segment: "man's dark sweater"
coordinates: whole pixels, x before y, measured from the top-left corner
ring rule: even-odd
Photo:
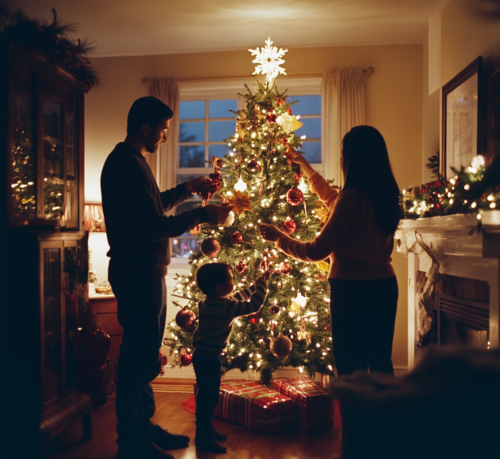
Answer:
[[[108,241],[110,249],[107,255],[126,269],[162,269],[170,263],[169,238],[179,236],[203,222],[208,222],[208,214],[205,208],[199,208],[173,216],[166,216],[165,213],[191,196],[185,183],[161,193],[149,166],[142,154],[126,143],[119,143],[106,159],[101,176],[102,202]]]

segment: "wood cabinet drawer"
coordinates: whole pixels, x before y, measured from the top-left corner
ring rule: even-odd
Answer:
[[[111,313],[117,313],[117,302],[116,298],[91,298],[90,303],[96,313],[96,314]]]
[[[123,335],[123,329],[118,321],[117,314],[99,314],[98,319],[102,330],[106,331],[110,336],[117,335]]]

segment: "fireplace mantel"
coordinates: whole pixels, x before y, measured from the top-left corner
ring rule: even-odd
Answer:
[[[417,294],[416,287],[417,271],[428,272],[432,264],[429,255],[422,250],[410,252],[418,234],[423,238],[423,242],[435,252],[440,261],[439,273],[455,276],[479,280],[487,282],[490,288],[490,320],[489,333],[490,347],[500,348],[500,288],[500,210],[485,211],[481,216],[481,227],[479,228],[476,214],[463,214],[401,221],[395,237],[398,251],[408,256],[408,366],[411,370],[415,364],[416,338],[416,310]]]

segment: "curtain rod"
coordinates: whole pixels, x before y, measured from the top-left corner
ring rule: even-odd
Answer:
[[[217,77],[195,78],[177,78],[176,80],[179,82],[185,82],[207,80],[223,80],[239,78],[250,78],[246,76],[240,76],[238,77]],[[320,77],[324,74],[320,73],[298,73],[296,74],[289,74],[286,76],[295,77]],[[364,69],[364,72],[371,76],[375,71],[373,67],[368,67]],[[144,83],[148,83],[155,79],[153,78],[145,77],[142,81]]]

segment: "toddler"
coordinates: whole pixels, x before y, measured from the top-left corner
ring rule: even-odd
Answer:
[[[206,295],[206,300],[199,302],[199,323],[193,335],[194,350],[192,361],[195,372],[198,389],[196,397],[196,431],[195,444],[197,448],[216,453],[225,453],[227,448],[219,443],[228,437],[219,433],[212,427],[212,420],[213,412],[218,402],[221,379],[221,363],[220,356],[228,341],[234,320],[238,317],[247,315],[259,311],[267,297],[267,282],[270,276],[269,271],[258,277],[253,285],[248,288],[233,294],[234,286],[232,271],[230,265],[223,263],[209,263],[200,267],[196,274],[196,282],[201,291]]]

